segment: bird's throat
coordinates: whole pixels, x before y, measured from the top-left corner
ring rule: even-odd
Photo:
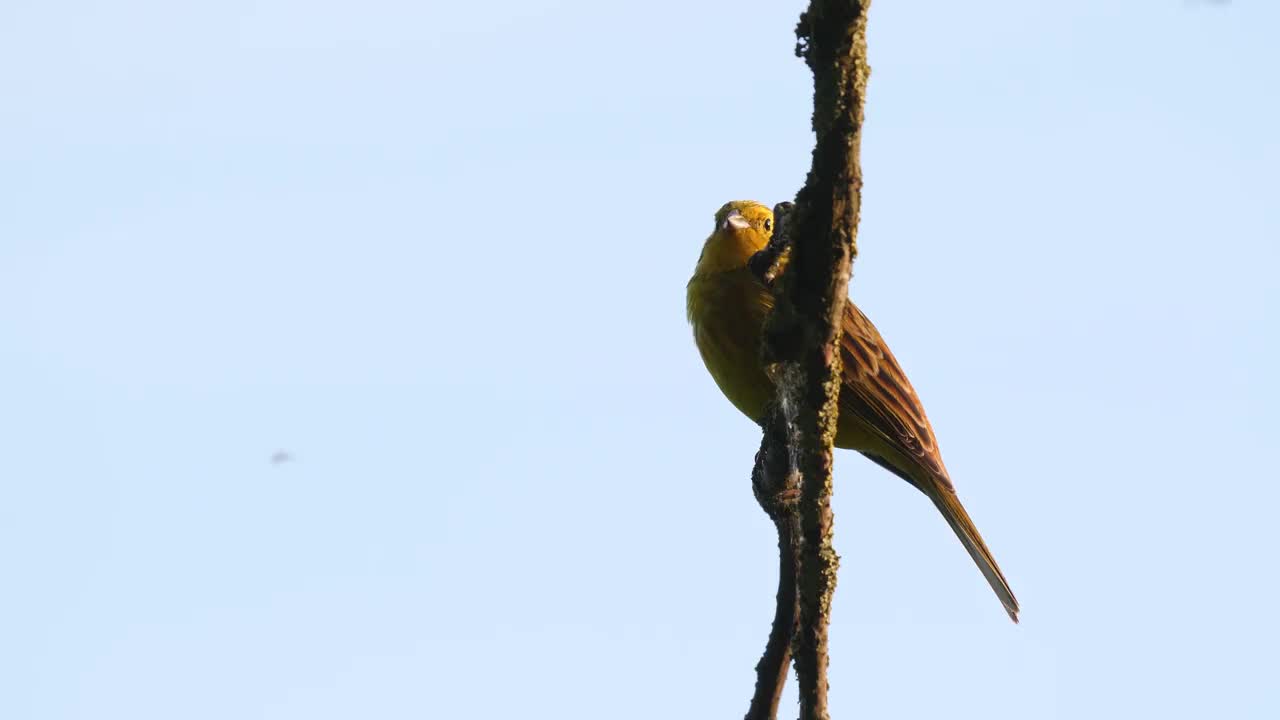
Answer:
[[[766,246],[768,240],[760,233],[751,228],[744,230],[718,230],[707,239],[694,274],[703,275],[740,269],[746,266],[751,256]]]

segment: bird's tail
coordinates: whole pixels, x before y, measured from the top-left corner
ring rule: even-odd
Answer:
[[[962,543],[1002,603],[1006,611],[1014,622],[1018,622],[1019,605],[994,557],[983,541],[976,527],[954,491],[944,487],[934,487],[927,493]]]

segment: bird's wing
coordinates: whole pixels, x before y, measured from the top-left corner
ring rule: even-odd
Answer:
[[[941,458],[933,432],[919,400],[902,370],[872,323],[851,303],[846,303],[842,340],[843,374],[839,409],[841,422],[850,414],[855,416],[862,428],[884,443],[895,457],[890,457],[875,451],[863,451],[870,458],[914,485],[931,499],[958,537],[1014,621],[1018,620],[1019,605],[996,561],[956,494]]]
[[[843,371],[839,410],[842,419],[851,414],[857,418],[862,426],[911,463],[926,476],[949,490],[954,490],[942,460],[934,434],[917,395],[891,352],[870,320],[851,302],[846,302],[841,343]],[[924,478],[906,468],[898,467],[893,460],[868,453],[869,457],[928,493],[929,488],[919,486]]]

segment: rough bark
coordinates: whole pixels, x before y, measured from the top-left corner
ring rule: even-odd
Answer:
[[[798,536],[792,546],[797,576],[798,620],[793,641],[802,720],[827,720],[828,626],[839,558],[832,547],[832,450],[837,424],[841,366],[839,340],[852,262],[855,256],[862,183],[859,156],[866,84],[869,74],[865,38],[867,1],[812,0],[797,26],[797,51],[814,73],[814,111],[812,123],[816,138],[811,169],[792,209],[785,204],[777,207],[776,240],[751,265],[758,272],[768,272],[781,252],[789,252],[789,263],[775,286],[776,304],[766,328],[763,355],[777,386],[780,430],[767,427],[761,453],[767,460],[771,433],[785,433],[788,463],[787,482],[799,481]],[[794,519],[779,524],[780,550],[786,551],[784,540]],[[781,585],[775,624],[787,613]]]
[[[799,521],[797,506],[799,495],[799,475],[790,471],[786,430],[776,406],[769,411],[761,446],[757,454],[752,475],[753,489],[757,499],[778,529],[779,573],[775,615],[764,653],[756,667],[757,677],[755,692],[745,720],[774,720],[790,666],[792,643],[799,614],[796,567],[799,538]]]

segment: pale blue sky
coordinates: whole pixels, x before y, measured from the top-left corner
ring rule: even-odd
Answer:
[[[791,54],[796,2],[496,3],[326,2],[10,2],[0,7],[0,718],[26,720],[741,717],[772,608],[775,537],[748,489],[757,432],[721,398],[700,364],[684,318],[684,286],[717,207],[727,199],[790,197],[808,168],[810,75]],[[1280,357],[1279,4],[1255,0],[1218,5],[1169,0],[970,3],[878,0],[871,15],[864,222],[852,293],[890,341],[928,407],[955,481],[1024,604],[1024,623],[1013,627],[941,519],[915,490],[852,453],[837,459],[837,547],[844,558],[833,621],[832,702],[835,718],[1278,718],[1277,437]],[[267,458],[282,447],[298,461],[273,467]]]

